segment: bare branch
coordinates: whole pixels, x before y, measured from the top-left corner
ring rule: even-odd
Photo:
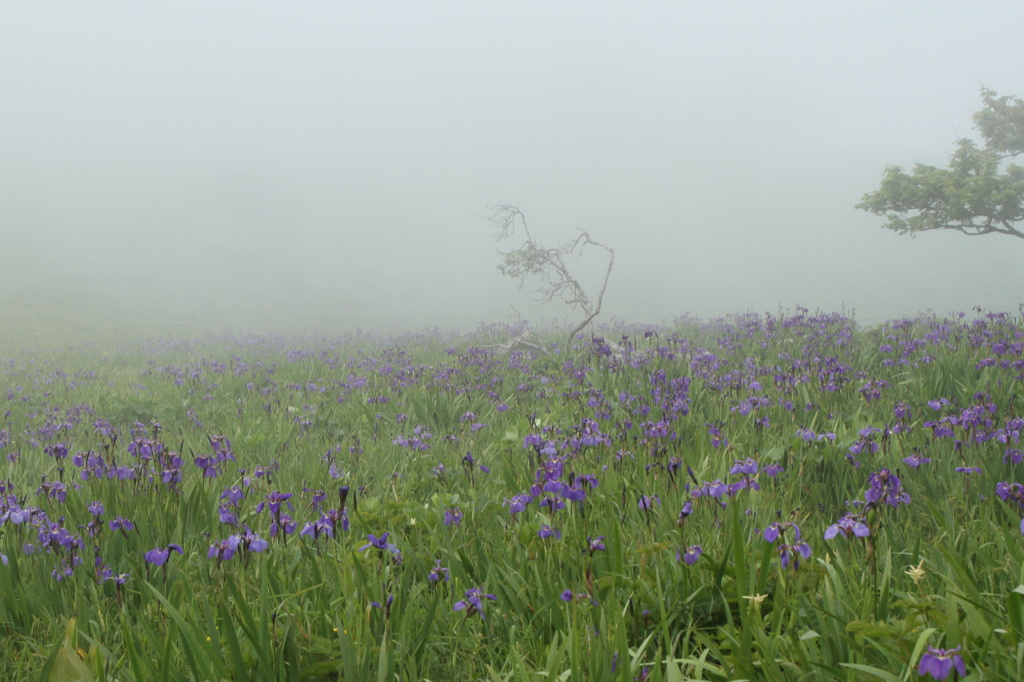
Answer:
[[[526,241],[532,244],[533,240],[524,216],[517,206],[507,204],[496,204],[490,207],[492,214],[487,218],[495,229],[494,237],[498,240],[506,239],[515,233],[515,225],[518,220],[522,225],[523,229],[526,234]]]
[[[505,354],[509,354],[515,351],[526,350],[531,350],[540,354],[546,354],[546,350],[543,346],[532,341],[533,334],[531,330],[527,330],[505,343],[497,343],[489,345],[487,348],[493,348]]]
[[[568,341],[570,343],[576,335],[590,323],[600,313],[602,305],[603,299],[614,263],[614,251],[610,248],[600,243],[594,241],[584,232],[588,243],[605,250],[609,254],[609,258],[607,267],[598,297],[596,306],[586,319],[576,326],[569,334]]]
[[[546,248],[532,238],[524,215],[517,206],[509,204],[497,204],[490,207],[491,213],[488,219],[494,228],[494,238],[499,241],[513,237],[520,226],[525,237],[518,247],[510,251],[499,251],[501,261],[498,267],[502,274],[517,280],[521,292],[529,279],[540,280],[531,302],[544,303],[560,299],[574,310],[581,309],[584,315],[583,321],[574,328],[568,337],[567,344],[599,314],[614,262],[614,251],[607,246],[592,239],[587,231],[581,230],[574,240],[560,244],[558,248]],[[572,275],[563,258],[567,256],[580,257],[588,246],[604,250],[608,255],[608,263],[597,300],[595,305],[577,278]]]

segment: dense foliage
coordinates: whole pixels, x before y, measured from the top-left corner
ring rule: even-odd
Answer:
[[[522,333],[522,328],[487,327],[470,336],[436,331],[390,338],[365,334],[336,338],[217,338],[9,353],[2,363],[0,450],[5,468],[0,485],[0,678],[77,680],[420,679],[795,679],[1024,678],[1024,496],[1019,395],[1024,379],[1024,323],[1007,314],[907,319],[865,331],[843,316],[798,312],[784,315],[743,315],[706,323],[681,318],[672,326],[603,328],[567,350],[553,333],[545,351],[505,352],[492,342]]]
[[[935,230],[954,230],[970,236],[998,234],[1024,238],[1021,224],[1024,220],[1024,168],[1006,161],[1024,153],[1024,100],[1007,96],[1000,97],[993,91],[983,88],[981,92],[984,107],[974,115],[975,125],[984,140],[983,148],[968,138],[958,139],[947,169],[917,163],[909,174],[898,166],[887,167],[878,190],[864,195],[857,208],[886,217],[885,227],[904,235]]]

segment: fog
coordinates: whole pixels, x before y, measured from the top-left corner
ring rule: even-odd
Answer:
[[[360,328],[472,327],[517,316],[538,321],[571,315],[565,305],[532,306],[498,270],[498,248],[485,217],[498,201],[519,205],[539,241],[554,244],[584,229],[617,251],[602,318],[657,323],[687,313],[703,317],[804,307],[852,313],[864,324],[927,310],[1016,309],[1024,297],[1024,243],[1000,235],[972,238],[948,232],[904,238],[881,228],[882,219],[853,209],[863,194],[876,188],[886,165],[945,164],[957,137],[970,135],[982,84],[1002,94],[1024,95],[1019,44],[1024,2],[747,2],[518,2],[347,3],[320,2],[6,3],[0,9],[0,189],[0,313],[28,339],[116,330],[158,334],[223,330],[321,332]],[[600,263],[580,263],[592,286]]]

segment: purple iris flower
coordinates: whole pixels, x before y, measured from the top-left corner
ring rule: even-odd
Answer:
[[[117,516],[107,524],[111,531],[120,530],[124,533],[125,532],[134,530],[134,524],[128,519],[122,516]]]
[[[908,467],[916,469],[923,464],[929,463],[933,460],[918,453],[914,453],[902,460]]]
[[[781,563],[783,569],[789,568],[791,563],[795,571],[799,566],[799,560],[802,556],[805,560],[810,558],[812,554],[812,550],[808,544],[804,542],[798,542],[791,545],[783,544],[778,547]]]
[[[682,555],[682,560],[688,565],[692,565],[696,563],[703,551],[701,545],[690,545]]]
[[[1015,503],[1019,508],[1024,508],[1024,485],[1016,482],[1009,483],[1001,481],[995,485],[995,494],[1006,503]]]
[[[726,492],[727,496],[733,497],[744,489],[759,490],[761,489],[759,484],[756,480],[746,477],[728,485]]]
[[[24,508],[13,505],[0,516],[0,521],[4,521],[9,520],[12,524],[17,525],[30,521],[32,517],[33,511],[39,509],[31,507]]]
[[[314,522],[307,522],[299,533],[300,536],[311,537],[316,541],[322,534],[329,538],[333,538],[333,525],[328,516],[324,515]]]
[[[460,526],[463,518],[463,512],[457,507],[445,509],[444,518],[444,526]]]
[[[518,494],[509,499],[504,500],[503,504],[508,505],[510,514],[514,516],[519,513],[525,510],[526,506],[534,499],[528,494]]]
[[[44,449],[44,453],[52,457],[58,461],[62,460],[67,457],[69,452],[68,447],[64,442],[46,446]]]
[[[728,492],[728,486],[719,479],[717,479],[713,482],[709,483],[705,483],[703,491],[706,495],[714,499],[719,499]]]
[[[773,543],[777,540],[789,530],[793,530],[794,534],[794,539],[798,541],[801,539],[801,532],[799,527],[795,524],[791,522],[772,522],[763,532],[763,539]]]
[[[373,534],[367,534],[368,543],[357,550],[361,552],[371,548],[375,548],[382,554],[389,551],[393,556],[394,563],[402,563],[402,557],[401,552],[395,544],[388,542],[389,532],[384,532],[380,537]]]
[[[548,539],[550,538],[561,539],[561,532],[557,529],[552,528],[549,524],[544,524],[539,528],[537,535],[542,539]]]
[[[556,479],[545,481],[540,491],[556,494],[564,497],[568,497],[568,486],[563,482]]]
[[[966,669],[962,658],[958,653],[961,647],[945,650],[929,647],[928,651],[922,655],[919,663],[918,672],[920,676],[929,675],[936,680],[944,680],[954,668],[961,677],[966,676]]]
[[[208,456],[200,456],[194,457],[194,462],[195,466],[203,471],[203,477],[208,478],[217,478],[219,474],[218,463],[214,455]]]
[[[156,566],[162,566],[168,561],[171,551],[176,551],[179,555],[183,555],[183,548],[179,545],[175,544],[171,544],[164,548],[155,548],[145,553],[145,561]]]
[[[484,609],[484,599],[488,599],[495,602],[498,599],[492,594],[484,594],[480,588],[472,588],[464,593],[465,600],[457,601],[452,610],[457,611],[465,610],[467,618],[475,614],[479,614],[481,619],[485,618]]]
[[[261,513],[264,509],[268,509],[273,514],[279,514],[281,510],[281,503],[285,503],[290,510],[293,510],[291,503],[287,501],[294,495],[291,493],[282,493],[277,490],[266,495],[266,499],[258,504],[256,508],[256,513]]]
[[[467,451],[462,461],[464,465],[471,471],[475,467],[479,468],[483,473],[489,473],[490,471],[489,467],[483,465],[477,464],[471,452]]]
[[[442,581],[448,582],[450,579],[449,569],[441,566],[441,560],[436,558],[434,567],[431,570],[427,579],[434,583]]]
[[[639,501],[638,506],[642,511],[647,512],[651,511],[654,507],[662,505],[661,504],[660,498],[656,495],[647,496],[642,494]]]
[[[386,532],[379,536],[372,534],[367,534],[368,543],[357,550],[361,552],[371,548],[375,548],[381,551],[390,551],[393,546],[386,541],[390,533]]]
[[[219,505],[219,519],[222,524],[229,525],[238,525],[238,519],[237,515],[231,506],[227,505]]]
[[[571,501],[578,502],[583,502],[586,498],[586,492],[577,480],[573,485],[563,485],[561,493],[562,497]]]
[[[829,540],[841,534],[845,537],[855,536],[856,537],[868,537],[870,534],[870,528],[865,524],[862,516],[854,513],[848,513],[842,517],[834,524],[828,527],[824,534],[824,539]]]
[[[241,536],[236,534],[230,536],[226,539],[212,544],[208,552],[208,558],[215,558],[219,561],[223,561],[230,560],[235,554],[241,541]]]
[[[238,485],[224,489],[219,499],[226,500],[231,504],[237,506],[242,501],[245,496],[245,492]]]
[[[884,467],[877,472],[872,473],[868,480],[869,488],[864,494],[864,498],[869,503],[876,504],[883,501],[893,507],[897,507],[901,504],[908,504],[912,501],[910,495],[903,489],[900,478]]]
[[[733,475],[737,475],[741,474],[749,476],[754,475],[758,472],[758,465],[756,461],[751,458],[742,461],[738,460],[734,460],[734,466],[731,468],[729,473]]]
[[[44,481],[37,490],[37,496],[44,496],[48,499],[62,503],[66,500],[67,491],[66,486],[59,481]]]
[[[554,511],[565,509],[565,504],[563,500],[559,498],[550,497],[546,497],[539,502],[539,506],[548,508],[550,512],[556,512]]]
[[[693,506],[691,501],[688,501],[683,504],[681,509],[678,515],[677,522],[678,526],[682,527],[686,521],[693,511]]]
[[[127,582],[131,575],[127,573],[118,574],[114,574],[112,569],[108,566],[106,566],[100,571],[99,576],[103,582],[110,581],[114,581],[116,585],[120,586]]]
[[[711,438],[712,447],[718,448],[719,447],[728,447],[730,442],[728,438],[721,434],[721,424],[710,424],[706,424],[708,433]]]
[[[268,542],[260,537],[246,526],[246,532],[241,534],[240,535],[241,545],[244,550],[252,552],[260,552],[266,550],[268,546]]]

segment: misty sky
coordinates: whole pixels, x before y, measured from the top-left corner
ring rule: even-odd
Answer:
[[[538,239],[556,244],[582,227],[617,250],[604,316],[657,323],[687,312],[704,317],[795,307],[853,311],[864,324],[931,308],[940,313],[975,307],[1015,311],[1024,297],[1024,243],[1007,237],[929,233],[912,240],[881,229],[882,219],[853,209],[863,194],[876,188],[885,165],[945,164],[958,136],[974,135],[970,115],[980,107],[979,86],[1024,96],[1019,33],[1024,21],[1022,2],[517,2],[346,3],[322,2],[22,2],[0,6],[0,268],[0,309],[112,323],[302,331],[357,327],[473,326],[520,314],[532,320],[569,313],[564,306],[529,307],[497,269],[497,247],[484,216],[497,201],[518,204]]]

